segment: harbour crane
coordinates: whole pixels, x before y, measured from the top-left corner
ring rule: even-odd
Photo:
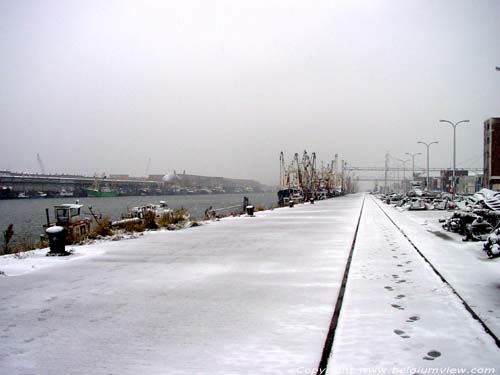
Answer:
[[[149,175],[150,166],[151,162],[151,157],[149,157],[148,160],[147,165],[145,171],[145,178],[147,179]]]
[[[46,171],[42,160],[40,155],[39,154],[38,152],[37,154],[37,159],[40,170],[42,175],[46,175]]]

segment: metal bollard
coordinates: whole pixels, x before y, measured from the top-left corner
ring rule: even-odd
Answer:
[[[65,227],[57,226],[53,226],[46,229],[47,234],[49,239],[49,246],[50,250],[46,255],[66,255],[70,254],[65,251],[66,231]]]
[[[310,198],[310,204],[314,204],[315,201],[314,198]]]
[[[254,207],[253,205],[249,205],[245,207],[247,208],[246,209],[248,216],[254,216]]]
[[[294,203],[293,200],[290,200],[289,203],[289,207],[292,208],[294,207]]]

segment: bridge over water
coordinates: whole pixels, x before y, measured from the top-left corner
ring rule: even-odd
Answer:
[[[173,186],[180,187],[187,189],[195,189],[206,188],[203,192],[209,193],[211,188],[218,188],[220,192],[243,192],[248,191],[259,192],[264,190],[264,186],[258,182],[253,180],[235,179],[181,174],[177,175],[175,179],[170,181],[141,179],[125,179],[101,178],[82,176],[46,175],[25,174],[6,172],[0,173],[0,188],[8,188],[12,196],[22,192],[45,192],[51,195],[55,195],[64,189],[79,196],[85,195],[85,190],[95,185],[106,186],[119,192],[124,195],[139,195],[145,191],[155,194],[166,194],[173,193]]]

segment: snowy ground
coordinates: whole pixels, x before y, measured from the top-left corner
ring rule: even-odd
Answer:
[[[448,280],[470,303],[475,310],[490,312],[488,323],[498,322],[500,295],[498,291],[500,268],[498,261],[488,261],[480,249],[480,243],[466,244],[457,239],[447,240],[434,232],[441,230],[436,219],[445,213],[427,212],[401,212],[370,197],[366,201],[359,231],[342,311],[329,365],[329,374],[346,373],[428,373],[438,368],[442,371],[465,369],[498,369],[500,362],[500,352],[493,340],[465,309],[460,301],[432,270],[411,245],[382,212],[379,205],[401,226],[416,245],[429,257]],[[477,287],[485,289],[475,294]]]
[[[240,217],[181,231],[149,233],[139,239],[104,243],[75,249],[79,254],[92,254],[69,261],[51,258],[52,265],[22,275],[0,277],[0,339],[3,347],[0,353],[0,372],[7,374],[269,374],[297,373],[298,369],[317,367],[319,361],[362,201],[361,195],[259,213],[255,217]],[[0,260],[0,270],[6,267],[10,260]]]
[[[181,231],[148,233],[137,239],[75,247],[75,255],[67,258],[45,258],[40,250],[28,258],[0,257],[0,268],[7,276],[0,275],[0,374],[312,374],[319,363],[363,199],[362,194],[309,204],[258,213],[256,217],[232,218]],[[498,368],[500,353],[493,341],[384,214],[379,205],[395,220],[457,290],[499,336],[500,296],[500,259],[488,260],[479,243],[463,243],[458,236],[442,232],[436,218],[446,214],[431,212],[402,212],[367,197],[365,203],[344,302],[329,365],[329,374],[375,373],[422,374],[437,368],[452,373],[453,369]]]
[[[474,309],[496,335],[500,338],[500,258],[490,259],[483,250],[482,242],[463,242],[461,235],[446,231],[442,228],[442,223],[438,222],[439,218],[450,217],[451,213],[441,211],[412,211],[402,212],[392,207],[380,203],[381,207],[393,218],[404,232],[410,237],[413,242],[457,291]]]

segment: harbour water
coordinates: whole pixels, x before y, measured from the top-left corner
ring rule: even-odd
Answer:
[[[14,242],[21,241],[37,241],[43,232],[42,226],[46,223],[45,208],[49,208],[51,220],[54,220],[53,213],[53,206],[66,203],[73,203],[77,200],[84,205],[83,213],[90,215],[88,207],[92,206],[94,213],[106,215],[113,219],[118,219],[122,213],[126,212],[128,208],[149,204],[158,204],[161,200],[166,201],[170,208],[174,209],[183,207],[188,210],[193,218],[202,218],[206,209],[211,206],[215,209],[219,208],[242,205],[244,196],[249,198],[250,204],[269,207],[277,204],[277,193],[246,193],[244,194],[182,195],[156,196],[132,196],[101,198],[68,198],[0,200],[0,231],[3,232],[10,223],[14,224]],[[234,209],[220,212],[227,213],[238,210]],[[4,241],[2,236],[0,242]]]

